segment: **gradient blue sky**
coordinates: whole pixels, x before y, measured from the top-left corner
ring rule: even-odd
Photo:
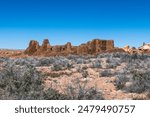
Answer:
[[[33,39],[38,40],[41,45],[43,38],[48,38],[52,45],[60,44],[64,44],[69,41],[74,45],[78,45],[84,42],[90,41],[95,38],[104,39],[115,39],[115,46],[122,47],[126,45],[129,45],[137,47],[141,45],[143,42],[150,43],[150,0],[0,0],[0,48],[18,49],[22,49],[26,48],[30,40]]]

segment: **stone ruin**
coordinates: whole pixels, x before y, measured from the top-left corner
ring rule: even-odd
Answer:
[[[144,45],[138,48],[127,46],[124,47],[123,50],[128,53],[131,54],[150,54],[150,44],[144,44]]]
[[[29,44],[29,46],[25,51],[24,53],[28,55],[41,55],[50,56],[63,55],[65,56],[70,54],[81,55],[96,54],[104,52],[109,50],[113,50],[114,48],[114,41],[112,40],[103,40],[95,39],[84,44],[82,44],[78,46],[72,46],[72,45],[69,41],[67,44],[63,45],[61,45],[51,46],[48,39],[46,39],[42,42],[44,43],[40,46],[38,42],[34,40],[31,40]]]
[[[37,52],[40,48],[39,43],[37,41],[33,40],[31,40],[29,44],[29,46],[25,51],[24,53],[30,55],[32,55]]]

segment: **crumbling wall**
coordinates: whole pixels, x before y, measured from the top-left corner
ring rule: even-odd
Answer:
[[[43,54],[52,55],[60,55],[77,54],[81,55],[92,54],[97,54],[101,52],[103,52],[107,50],[112,50],[114,47],[114,41],[112,40],[103,40],[95,39],[84,44],[82,44],[78,46],[72,46],[72,45],[69,41],[68,43],[64,45],[60,45],[52,46],[49,44],[49,40],[47,39],[46,38],[43,42],[42,46],[39,46],[38,42],[37,41],[33,41],[33,40],[30,42],[29,47],[25,50],[25,54],[32,55],[42,55],[40,54],[45,55]]]
[[[28,47],[25,51],[24,53],[30,55],[32,55],[39,50],[40,47],[38,42],[34,40],[31,40]]]

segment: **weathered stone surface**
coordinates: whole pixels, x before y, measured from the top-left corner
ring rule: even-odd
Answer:
[[[125,50],[123,51],[129,52],[130,46],[128,45],[123,48]]]
[[[44,39],[43,42],[42,46],[40,48],[41,53],[42,52],[47,51],[48,48],[50,48],[50,44],[48,39]]]
[[[138,48],[132,47],[130,48],[129,46],[125,46],[123,49],[124,51],[131,54],[136,54],[134,53],[141,54],[150,54],[150,44],[147,44],[143,43],[143,46],[142,46]]]
[[[25,52],[26,54],[31,55],[60,55],[77,54],[82,55],[93,54],[97,54],[108,50],[112,50],[114,47],[114,41],[112,40],[103,40],[95,39],[84,44],[82,44],[78,46],[72,46],[72,45],[69,41],[68,43],[64,45],[60,45],[52,46],[50,45],[48,39],[45,39],[43,42],[42,46],[39,46],[39,44],[36,48],[35,45],[31,43]]]
[[[143,46],[139,47],[139,50],[148,51],[150,51],[150,44],[143,44]]]
[[[90,41],[85,44],[81,44],[78,48],[77,50],[77,54],[95,54],[103,52],[107,50],[112,50],[114,47],[114,41],[112,40],[103,40],[95,39],[91,41]]]
[[[65,45],[66,47],[67,52],[71,52],[72,48],[72,46],[70,42],[69,42]]]
[[[114,47],[116,48],[110,49],[104,52],[110,53],[115,52],[122,52],[120,53],[127,52],[122,48]]]
[[[85,44],[83,44],[77,47],[77,54],[81,54],[79,55],[83,54],[82,55],[88,54],[88,46]]]
[[[37,53],[37,51],[40,47],[38,42],[34,40],[31,40],[29,44],[29,46],[25,51],[24,53],[29,55],[33,55],[36,51]]]

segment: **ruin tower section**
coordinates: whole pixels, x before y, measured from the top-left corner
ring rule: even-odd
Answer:
[[[38,42],[34,40],[31,40],[28,47],[24,52],[25,54],[32,55],[38,51],[40,47]]]

